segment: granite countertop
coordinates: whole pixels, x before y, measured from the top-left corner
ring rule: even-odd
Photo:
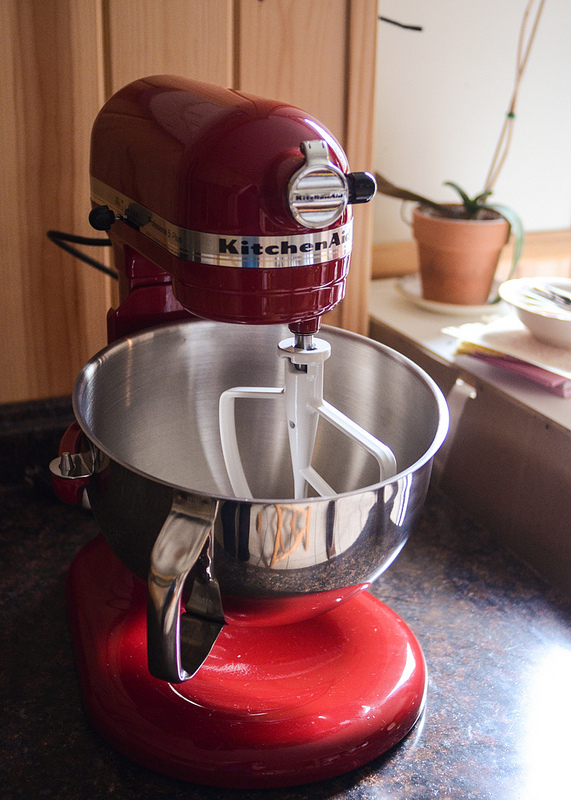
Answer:
[[[373,587],[372,592],[402,616],[422,644],[429,672],[427,708],[422,719],[405,740],[385,756],[360,769],[336,779],[290,789],[240,792],[194,786],[161,776],[136,765],[110,748],[84,717],[76,681],[64,599],[65,570],[76,552],[99,531],[87,511],[60,504],[51,493],[45,468],[70,417],[67,401],[0,408],[0,614],[3,708],[0,753],[2,797],[9,800],[49,797],[92,800],[105,797],[233,800],[237,797],[276,800],[318,798],[398,800],[528,800],[571,796],[568,762],[571,740],[567,722],[571,714],[571,606],[442,494],[432,491],[413,534],[400,556]]]

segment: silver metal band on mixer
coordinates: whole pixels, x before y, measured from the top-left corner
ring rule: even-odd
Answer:
[[[302,234],[270,236],[251,236],[195,231],[174,224],[93,177],[91,181],[91,198],[95,204],[108,206],[117,216],[135,226],[139,231],[175,256],[193,262],[224,267],[251,268],[280,268],[297,267],[326,263],[350,255],[352,247],[353,220],[331,230],[313,231],[308,230]]]

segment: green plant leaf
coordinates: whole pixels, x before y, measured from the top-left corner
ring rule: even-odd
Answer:
[[[507,220],[510,225],[511,231],[514,236],[514,248],[511,268],[507,280],[511,279],[514,274],[522,252],[525,236],[523,224],[519,215],[512,209],[502,204],[486,204],[486,207],[496,211]]]
[[[473,198],[472,202],[480,207],[486,204],[487,198],[493,193],[490,191],[485,191]]]
[[[472,219],[476,217],[481,209],[486,206],[486,200],[491,195],[491,191],[485,191],[477,195],[473,198],[470,198],[458,184],[448,181],[443,184],[449,186],[455,190],[460,196],[468,219]]]
[[[469,197],[463,189],[457,184],[450,181],[447,181],[442,185],[449,186],[455,190],[459,194],[466,209],[470,206],[472,202]]]
[[[453,182],[447,181],[443,185],[452,187],[459,195],[463,204],[467,218],[470,219],[475,217],[481,206],[478,201],[479,197],[471,199],[463,189],[457,184]]]

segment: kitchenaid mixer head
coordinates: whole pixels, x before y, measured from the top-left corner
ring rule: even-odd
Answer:
[[[288,323],[300,332],[316,332],[321,315],[333,308],[344,296],[352,239],[351,204],[369,201],[377,191],[374,178],[367,173],[349,173],[346,156],[338,142],[317,120],[293,106],[170,76],[158,76],[135,81],[118,92],[103,106],[93,126],[91,148],[92,225],[109,231],[120,281],[121,300],[124,305],[111,318],[110,340],[129,326],[129,295],[141,289],[161,295],[171,280],[176,301],[196,316],[227,322],[253,324]]]

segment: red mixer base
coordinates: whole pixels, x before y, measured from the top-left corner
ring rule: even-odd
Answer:
[[[237,788],[268,788],[302,784],[336,776],[363,765],[390,749],[411,730],[423,709],[427,676],[422,652],[412,633],[396,614],[365,591],[330,611],[304,622],[262,628],[230,624],[224,628],[206,662],[192,680],[172,685],[150,676],[146,665],[146,586],[124,567],[101,536],[82,549],[69,570],[68,596],[73,636],[84,705],[95,727],[111,745],[140,764],[170,776],[200,784]]]

